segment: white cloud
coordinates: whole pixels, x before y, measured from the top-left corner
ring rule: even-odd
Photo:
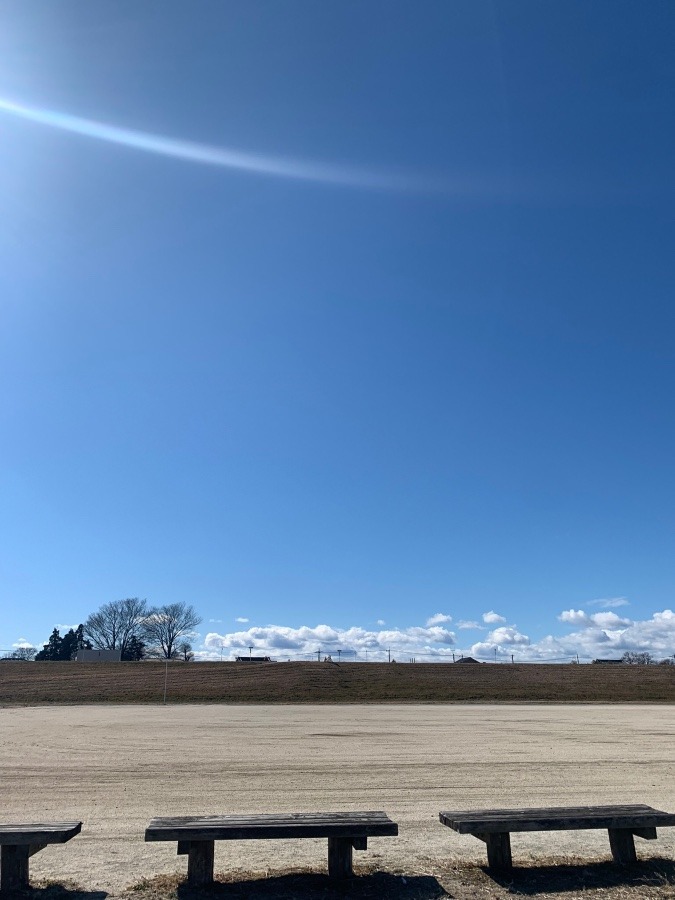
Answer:
[[[530,640],[528,636],[519,632],[514,626],[499,626],[488,634],[485,640],[473,644],[470,650],[470,655],[474,657],[482,657],[495,656],[495,649],[497,656],[514,653],[519,650],[521,656],[525,655],[524,650],[530,647]]]
[[[12,647],[16,649],[23,648],[30,648],[35,646],[29,641],[26,638],[20,637],[17,641],[12,644]]]
[[[214,624],[218,624],[222,623],[222,619],[209,618],[208,622]]]
[[[471,620],[460,620],[457,624],[458,629],[481,629],[482,627],[478,622]]]
[[[323,623],[312,627],[304,626],[297,628],[275,625],[261,627],[255,626],[243,631],[224,634],[213,632],[207,634],[204,642],[205,650],[199,654],[201,658],[219,658],[221,648],[232,657],[238,655],[240,651],[251,646],[262,655],[304,657],[311,658],[318,650],[332,654],[334,658],[338,648],[343,652],[344,658],[371,659],[387,659],[390,651],[393,658],[399,656],[404,658],[415,653],[433,656],[450,654],[455,642],[455,634],[440,625],[395,629],[368,630],[358,626],[339,630]]]
[[[488,611],[490,612],[483,613],[482,617],[483,621],[487,624],[496,624],[505,623],[506,619],[502,616],[493,611]]]
[[[529,637],[521,633],[513,626],[501,626],[492,631],[488,636],[488,640],[492,641],[499,646],[524,645],[529,645],[530,641]]]
[[[675,613],[669,609],[654,613],[650,619],[639,621],[623,619],[612,613],[598,613],[588,617],[580,611],[569,610],[561,614],[560,619],[569,624],[582,626],[580,630],[555,639],[557,647],[563,652],[578,652],[580,656],[588,658],[619,658],[627,651],[647,651],[658,659],[671,655],[675,644]],[[549,636],[548,641],[555,640]]]
[[[385,620],[381,619],[376,620],[376,624],[382,626],[386,624]]]
[[[233,658],[253,646],[255,653],[276,658],[315,659],[318,649],[336,659],[338,649],[342,650],[342,660],[387,660],[390,651],[392,658],[404,661],[413,656],[421,660],[450,660],[459,653],[489,660],[495,658],[505,660],[542,661],[569,661],[579,656],[582,662],[598,658],[620,658],[626,650],[650,652],[657,660],[672,656],[675,645],[675,613],[668,609],[653,614],[648,620],[622,618],[610,609],[592,613],[571,609],[560,614],[558,620],[568,627],[563,634],[550,634],[535,642],[515,627],[498,621],[490,632],[473,621],[464,627],[482,628],[488,633],[470,646],[458,647],[455,633],[440,623],[433,625],[368,629],[358,626],[339,628],[324,624],[294,628],[279,625],[255,626],[229,633],[209,632],[196,656],[202,659],[220,659],[221,647],[225,658]]]
[[[245,624],[249,622],[249,618],[245,617],[238,617],[234,620],[238,623],[240,623]]]
[[[603,629],[627,627],[632,623],[630,619],[620,617],[614,612],[609,611],[596,613],[591,616],[594,624]]]
[[[439,612],[427,619],[426,624],[428,627],[439,624],[448,623],[452,621],[452,617],[448,615]]]
[[[629,601],[623,597],[616,598],[600,599],[595,599],[587,602],[586,606],[598,606],[605,609],[612,608],[616,608],[629,605]]]
[[[577,610],[571,609],[562,612],[558,617],[560,621],[574,625],[588,626],[592,624],[590,616],[582,610]]]
[[[597,627],[604,629],[609,628],[619,628],[626,627],[631,624],[631,620],[619,616],[615,613],[610,611],[594,613],[590,615],[581,610],[570,609],[562,612],[558,618],[561,621],[571,625],[590,628]]]

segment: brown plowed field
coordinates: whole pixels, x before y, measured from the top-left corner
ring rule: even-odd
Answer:
[[[675,702],[675,666],[476,664],[415,664],[302,662],[276,663],[173,663],[168,664],[167,703],[338,703],[431,702]],[[162,662],[99,664],[3,661],[0,665],[0,704],[5,706],[53,703],[133,703],[162,702],[166,669]]]

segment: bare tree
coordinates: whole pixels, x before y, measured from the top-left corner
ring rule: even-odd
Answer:
[[[193,661],[194,657],[194,653],[190,642],[186,640],[182,640],[177,647],[177,653],[179,657],[185,662]]]
[[[623,654],[622,661],[625,663],[633,665],[648,665],[653,663],[653,659],[650,653],[646,651],[627,651]]]
[[[32,646],[19,646],[11,653],[9,658],[28,661],[33,661],[37,653],[37,649]]]
[[[96,649],[121,650],[123,659],[135,640],[139,638],[142,624],[148,614],[147,601],[136,598],[129,598],[104,604],[97,612],[90,615],[84,624],[84,634]]]
[[[177,643],[179,638],[190,634],[201,621],[193,607],[184,603],[173,603],[161,607],[151,608],[143,622],[142,633],[144,638],[154,651],[151,655],[156,655],[166,659],[174,658],[178,648]]]

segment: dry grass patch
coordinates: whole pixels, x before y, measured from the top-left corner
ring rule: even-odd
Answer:
[[[627,870],[610,863],[590,863],[572,859],[560,864],[548,864],[516,868],[506,876],[495,876],[482,867],[463,865],[443,868],[423,874],[407,874],[403,872],[385,872],[363,867],[355,877],[338,883],[322,873],[291,869],[272,875],[265,872],[220,873],[213,887],[201,889],[189,888],[182,875],[161,876],[143,880],[125,891],[125,900],[297,900],[389,900],[505,900],[512,897],[540,897],[550,900],[662,900],[675,897],[675,862],[663,859],[651,859]]]

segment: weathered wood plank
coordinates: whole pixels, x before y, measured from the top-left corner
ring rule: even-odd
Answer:
[[[331,877],[342,878],[352,875],[353,849],[366,850],[368,837],[398,835],[398,825],[388,818],[384,812],[372,812],[342,813],[307,813],[172,817],[156,818],[151,821],[145,833],[145,841],[159,841],[176,840],[178,855],[188,854],[188,882],[193,885],[204,885],[213,882],[214,841],[218,840],[323,837],[328,838],[328,870]]]
[[[507,833],[490,833],[485,835],[485,840],[487,848],[488,866],[494,869],[510,869],[512,866],[512,860],[510,840],[510,835]]]
[[[654,827],[647,827],[643,828],[631,828],[633,835],[634,835],[646,840],[657,840],[657,829]]]
[[[352,843],[351,839],[343,837],[328,837],[328,873],[330,877],[339,879],[349,877],[353,874],[352,865]]]
[[[636,863],[637,859],[633,836],[632,832],[626,829],[618,829],[610,828],[608,830],[611,853],[615,862],[621,865],[631,865]]]
[[[26,824],[10,823],[0,823],[0,845],[9,845],[65,843],[81,831],[82,822],[68,822],[66,823],[30,823]]]
[[[394,836],[398,834],[398,826],[382,812],[355,813],[306,813],[267,815],[229,815],[215,816],[165,817],[152,819],[145,831],[145,841],[225,840],[330,837],[361,837]]]
[[[0,888],[3,894],[23,890],[29,887],[29,845],[3,845],[1,849],[0,870]]]
[[[189,846],[188,857],[188,883],[194,886],[203,886],[213,883],[214,865],[214,841],[191,841]]]
[[[440,822],[460,833],[493,833],[527,831],[625,828],[636,829],[675,825],[675,814],[668,813],[643,805],[624,805],[618,806],[575,807],[449,811],[440,813]]]
[[[645,805],[615,805],[611,806],[499,809],[441,812],[439,816],[441,823],[461,833],[468,833],[486,842],[489,867],[506,868],[511,867],[510,832],[564,830],[607,829],[613,858],[620,865],[631,865],[637,861],[634,842],[634,834],[649,840],[657,839],[656,826],[675,825],[675,814],[667,813]]]

